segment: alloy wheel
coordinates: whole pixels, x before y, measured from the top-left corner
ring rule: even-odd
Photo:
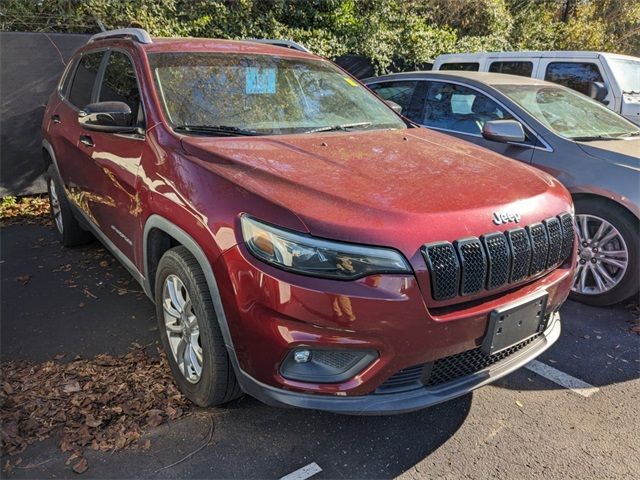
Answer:
[[[620,232],[608,221],[595,215],[583,214],[577,214],[576,220],[579,243],[577,254],[578,262],[572,290],[577,293],[588,295],[598,295],[609,291],[620,283],[628,267],[628,251],[627,246]]]
[[[200,341],[199,326],[188,291],[182,281],[178,276],[171,274],[166,277],[163,289],[162,304],[164,315],[164,323],[171,351],[182,375],[191,383],[196,383],[201,379],[203,362],[203,353]]]
[[[50,178],[49,182],[50,194],[50,202],[52,211],[57,228],[60,234],[64,233],[63,232],[63,222],[61,208],[60,203],[56,189],[54,180]]]

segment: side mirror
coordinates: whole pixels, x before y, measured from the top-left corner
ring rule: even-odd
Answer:
[[[608,89],[603,82],[590,82],[589,87],[589,96],[595,100],[602,102],[606,97],[608,93]]]
[[[78,113],[78,121],[83,128],[94,131],[116,133],[126,133],[135,131],[135,127],[132,126],[132,113],[130,108],[125,102],[110,101],[105,102],[100,102],[87,105]]]
[[[522,126],[518,121],[512,120],[496,120],[492,121],[489,121],[484,124],[482,131],[483,138],[493,141],[504,143],[514,142],[521,143],[525,141],[525,134]]]
[[[397,113],[400,114],[402,114],[402,106],[390,100],[385,100],[385,103],[393,110]]]

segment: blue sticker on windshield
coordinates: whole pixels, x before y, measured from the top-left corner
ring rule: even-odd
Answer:
[[[274,94],[276,90],[276,68],[269,68],[247,67],[246,70],[246,94]]]

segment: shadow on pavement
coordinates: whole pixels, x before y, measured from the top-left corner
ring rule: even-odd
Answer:
[[[537,359],[543,363],[596,387],[625,383],[640,378],[640,336],[630,331],[633,314],[623,306],[604,308],[594,307],[567,300],[561,311],[562,332],[558,341]],[[540,377],[524,368],[496,383],[496,386],[521,390],[542,390],[563,389],[563,387],[548,380],[538,381]]]

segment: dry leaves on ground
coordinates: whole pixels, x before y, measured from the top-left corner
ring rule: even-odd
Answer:
[[[52,221],[50,215],[50,206],[46,195],[33,196],[18,197],[9,196],[5,197],[0,200],[0,226],[4,226],[17,223],[40,224],[52,225]]]
[[[0,412],[2,447],[3,453],[11,455],[21,452],[30,444],[45,439],[61,426],[60,450],[73,453],[74,470],[79,473],[86,470],[81,452],[86,447],[101,451],[115,451],[134,446],[149,449],[148,443],[136,444],[145,428],[159,425],[169,419],[175,419],[188,413],[191,407],[186,398],[181,395],[173,381],[164,355],[151,357],[142,349],[137,349],[121,357],[102,355],[90,360],[78,359],[66,364],[51,361],[40,364],[20,362],[3,362],[1,366]]]
[[[629,320],[630,326],[630,331],[639,335],[640,335],[640,305],[637,303],[633,303],[626,306],[629,311],[633,313],[634,317],[630,322]]]

